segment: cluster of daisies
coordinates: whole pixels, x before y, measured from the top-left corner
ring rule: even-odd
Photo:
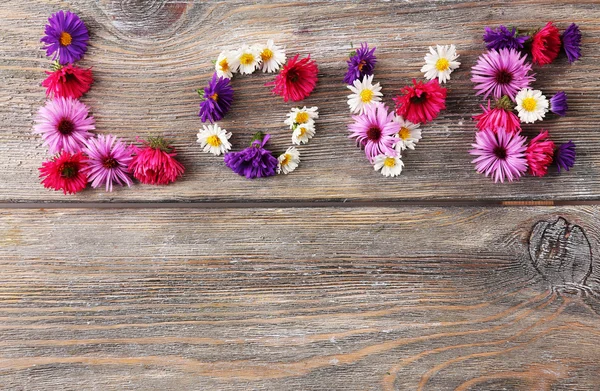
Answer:
[[[41,84],[46,88],[47,102],[37,113],[33,132],[41,136],[52,158],[42,163],[40,179],[44,187],[71,194],[81,191],[90,183],[93,188],[105,186],[107,192],[112,190],[114,184],[131,186],[132,182],[131,174],[142,183],[153,184],[167,184],[174,181],[184,173],[184,167],[173,158],[176,154],[172,147],[161,137],[151,138],[147,141],[141,139],[142,147],[128,145],[122,140],[112,135],[96,135],[91,132],[95,129],[95,121],[87,106],[78,100],[90,89],[93,79],[91,69],[80,68],[74,63],[82,59],[87,49],[88,31],[85,25],[77,15],[68,11],[60,11],[50,16],[45,29],[45,35],[41,40],[48,56],[52,56],[53,61],[52,71],[46,71],[48,76]]]
[[[379,83],[373,83],[373,73],[376,62],[375,47],[369,48],[367,43],[362,43],[361,47],[351,53],[347,63],[349,68],[343,80],[352,93],[348,97],[348,103],[354,122],[349,125],[350,137],[356,140],[358,146],[364,149],[366,156],[376,171],[380,171],[385,176],[397,176],[401,174],[404,164],[401,159],[403,150],[414,150],[415,146],[422,137],[420,125],[436,119],[441,110],[445,109],[446,89],[439,85],[450,79],[450,74],[461,65],[457,60],[459,56],[454,45],[430,47],[430,51],[425,57],[425,64],[422,68],[426,82],[413,79],[413,85],[405,86],[399,95],[394,98],[395,110],[390,112],[382,100],[382,88]]]
[[[469,153],[477,157],[473,161],[478,172],[493,178],[495,182],[514,181],[527,172],[531,175],[541,177],[546,175],[551,164],[557,165],[558,172],[572,168],[575,161],[575,144],[571,141],[558,145],[551,141],[547,130],[543,130],[535,137],[528,142],[521,133],[523,125],[543,120],[549,112],[559,116],[565,116],[567,109],[567,95],[561,90],[548,99],[542,91],[531,88],[535,78],[532,70],[533,64],[541,66],[552,63],[559,55],[562,50],[571,64],[581,57],[580,49],[581,35],[579,27],[573,22],[561,35],[556,26],[550,22],[541,29],[522,34],[515,28],[510,29],[502,25],[494,29],[486,27],[483,39],[488,50],[480,56],[476,64],[472,68],[472,80],[476,94],[494,98],[494,104],[488,98],[487,105],[481,105],[483,112],[473,117],[478,130],[473,148]]]
[[[296,147],[292,146],[282,153],[275,155],[265,147],[271,135],[260,132],[255,133],[248,147],[240,151],[231,152],[232,145],[229,140],[233,134],[219,126],[216,122],[222,120],[230,109],[233,102],[234,92],[231,82],[234,73],[250,74],[259,69],[266,73],[279,72],[274,81],[266,84],[273,87],[272,93],[283,97],[284,101],[299,101],[308,97],[316,86],[318,70],[317,63],[308,56],[300,59],[298,54],[286,62],[286,54],[285,49],[274,44],[273,40],[268,40],[266,45],[244,45],[238,50],[221,52],[215,63],[215,71],[207,86],[198,90],[201,99],[199,115],[201,121],[211,123],[202,127],[197,136],[197,140],[205,152],[218,156],[224,154],[224,162],[232,171],[249,179],[272,176],[278,174],[287,174],[295,170],[300,162],[300,153]],[[292,131],[292,143],[296,145],[305,144],[315,135],[315,121],[318,117],[318,107],[293,108],[284,122]]]

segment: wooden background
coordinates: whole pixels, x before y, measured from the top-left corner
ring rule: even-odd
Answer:
[[[600,289],[599,240],[600,148],[598,102],[600,95],[600,1],[404,1],[400,2],[146,1],[110,1],[4,0],[0,5],[0,390],[600,390]],[[499,185],[474,172],[468,151],[475,129],[470,117],[480,111],[469,80],[469,70],[482,50],[482,27],[501,23],[535,28],[549,19],[563,29],[571,22],[580,23],[583,33],[582,60],[570,66],[564,57],[537,71],[536,87],[550,94],[563,89],[569,96],[569,116],[524,127],[528,137],[546,127],[556,142],[575,141],[579,158],[572,172]],[[250,182],[231,173],[219,158],[202,153],[195,139],[199,127],[197,90],[212,75],[212,62],[221,50],[270,39],[287,46],[288,53],[310,54],[319,64],[319,82],[313,95],[302,104],[320,106],[317,136],[302,148],[303,162],[294,174]],[[89,189],[73,197],[47,191],[39,184],[37,168],[46,157],[40,138],[31,134],[34,114],[45,99],[40,83],[49,64],[39,43],[47,16],[62,8],[79,13],[91,32],[90,47],[82,65],[94,67],[95,85],[82,100],[92,108],[99,133],[112,133],[132,141],[138,136],[165,134],[172,139],[187,170],[182,180],[166,188],[137,185],[110,193]],[[448,108],[436,121],[423,127],[423,140],[405,156],[405,170],[400,178],[386,178],[375,172],[347,135],[347,90],[342,81],[350,45],[366,41],[377,47],[376,79],[383,84],[386,103],[419,72],[428,45],[456,43],[462,64],[449,83]],[[291,105],[271,96],[264,84],[274,76],[257,74],[233,80],[237,98],[223,126],[234,133],[234,148],[241,148],[258,129],[274,134],[272,148],[281,151],[290,144],[290,133],[282,122]]]

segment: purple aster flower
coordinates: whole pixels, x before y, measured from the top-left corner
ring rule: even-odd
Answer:
[[[571,141],[558,145],[558,146],[554,154],[554,162],[558,169],[559,174],[561,169],[568,171],[573,167],[576,159],[576,152],[575,143]]]
[[[474,88],[477,92],[476,95],[484,94],[485,99],[491,94],[494,98],[499,99],[504,95],[507,95],[514,101],[517,92],[522,89],[529,87],[531,82],[535,80],[534,75],[530,74],[532,65],[526,61],[526,54],[521,55],[516,49],[500,49],[499,51],[491,50],[483,54],[479,57],[476,65],[472,67],[472,76],[471,81],[476,84]]]
[[[259,177],[266,177],[275,175],[278,163],[278,159],[268,150],[264,149],[264,146],[269,139],[270,135],[264,135],[259,131],[254,137],[250,147],[238,152],[232,152],[225,155],[224,160],[226,165],[239,175],[244,176],[248,179],[253,179]]]
[[[85,161],[88,165],[85,170],[92,187],[95,188],[105,184],[107,191],[111,192],[114,184],[131,186],[132,182],[130,175],[129,165],[133,158],[131,146],[128,146],[121,140],[112,135],[100,135],[96,138],[91,138],[87,140],[86,145],[83,151],[88,157]]]
[[[519,36],[516,28],[513,27],[511,31],[505,26],[501,25],[495,29],[489,27],[485,27],[485,32],[483,38],[484,41],[488,50],[512,49],[519,50],[523,49],[524,44],[529,38],[529,36]]]
[[[347,62],[348,66],[348,70],[344,78],[344,82],[349,85],[352,85],[354,81],[358,79],[362,81],[362,78],[367,75],[372,75],[376,61],[376,56],[374,55],[375,47],[371,49],[368,48],[367,43],[362,43],[360,48],[353,52]]]
[[[564,50],[570,63],[572,63],[577,60],[581,57],[580,47],[581,41],[582,36],[578,24],[572,23],[564,32],[562,36],[563,51]]]
[[[44,43],[47,56],[52,56],[53,60],[57,60],[61,64],[73,63],[81,59],[87,50],[87,42],[89,39],[88,31],[85,25],[77,15],[68,11],[62,11],[62,10],[48,17],[48,23],[45,27],[45,35],[40,41]]]
[[[567,96],[565,92],[561,91],[550,98],[550,111],[560,116],[565,116],[568,108],[567,101]]]
[[[197,90],[203,100],[201,101],[199,114],[202,122],[209,121],[213,123],[222,119],[230,108],[233,98],[233,89],[228,78],[218,77],[216,73],[214,73],[212,79],[206,88]]]

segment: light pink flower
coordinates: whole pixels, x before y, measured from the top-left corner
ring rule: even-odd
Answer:
[[[93,189],[105,184],[106,191],[111,192],[113,188],[113,183],[124,185],[131,186],[132,181],[129,175],[130,171],[128,167],[132,159],[132,148],[128,146],[121,140],[112,135],[100,135],[96,138],[89,138],[83,151],[89,158],[85,161],[88,165],[85,171]]]
[[[527,162],[525,156],[525,138],[517,133],[510,133],[504,129],[500,128],[495,131],[488,129],[476,133],[476,141],[472,145],[474,149],[470,151],[471,155],[478,156],[472,161],[476,166],[477,172],[482,173],[486,176],[492,176],[495,182],[504,182],[505,179],[512,181],[520,178],[527,169]]]

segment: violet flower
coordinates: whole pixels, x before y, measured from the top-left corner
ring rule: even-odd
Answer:
[[[230,152],[225,155],[224,161],[227,166],[240,176],[244,176],[248,179],[253,179],[259,177],[275,176],[278,163],[278,159],[272,155],[270,151],[264,148],[271,135],[264,135],[259,131],[254,137],[250,147],[238,152]]]
[[[582,36],[578,24],[572,23],[564,32],[562,36],[562,47],[565,52],[570,63],[572,63],[577,60],[581,57],[580,47],[581,41]]]
[[[376,62],[376,56],[374,55],[375,47],[369,50],[367,43],[362,43],[360,48],[353,52],[347,62],[348,66],[348,70],[344,78],[344,82],[349,85],[352,85],[354,81],[358,79],[362,81],[363,76],[373,75],[373,73]]]
[[[499,50],[505,48],[519,50],[523,49],[524,44],[529,38],[529,36],[519,36],[516,28],[514,26],[511,31],[505,25],[501,25],[495,29],[489,27],[485,27],[485,32],[483,38],[484,41],[488,50],[494,49]]]
[[[556,164],[559,174],[561,169],[568,171],[573,167],[576,159],[576,152],[575,143],[571,141],[558,145],[558,146],[554,154],[554,164]]]
[[[560,116],[565,116],[568,108],[567,100],[567,96],[565,92],[561,91],[550,98],[550,111]]]
[[[202,99],[199,114],[202,122],[209,121],[213,123],[222,119],[229,110],[233,99],[233,89],[230,84],[230,79],[221,77],[218,77],[216,73],[214,73],[212,79],[206,88],[197,90]]]

